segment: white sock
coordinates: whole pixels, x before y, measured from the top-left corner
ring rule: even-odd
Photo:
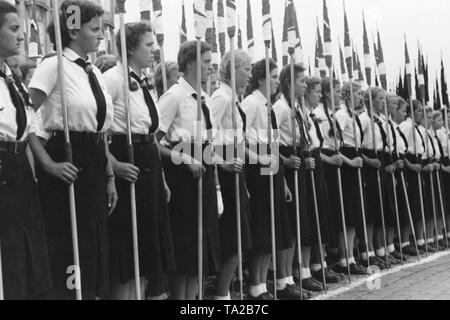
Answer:
[[[302,268],[301,271],[302,280],[307,279],[312,277],[311,274],[310,269],[308,268]]]
[[[286,278],[287,284],[288,285],[295,285],[295,284],[293,276],[288,277]]]
[[[249,294],[253,297],[255,298],[260,296],[260,295],[264,293],[261,288],[261,285],[253,286],[250,285],[249,288]]]
[[[376,251],[376,255],[379,257],[385,257],[386,253],[386,252],[385,248],[380,248],[382,249],[377,249]]]
[[[439,235],[437,238],[439,239],[437,240],[443,240],[444,238],[444,236],[443,235]]]
[[[352,258],[349,258],[349,264],[356,264],[356,261],[354,257],[350,257]]]
[[[423,239],[419,239],[421,240],[417,240],[417,242],[418,246],[422,246],[425,245],[425,240]]]
[[[434,243],[434,239],[430,238],[432,239],[427,239],[427,244],[429,244]]]
[[[281,279],[277,279],[276,282],[276,289],[277,291],[281,291],[285,289],[287,285],[287,279],[285,278]]]
[[[450,231],[448,234],[447,232],[447,237],[450,238]]]
[[[392,244],[388,246],[387,249],[388,253],[392,254],[393,253],[395,252],[395,248],[394,244]]]
[[[365,252],[364,251],[361,255],[362,259],[363,260],[367,261],[368,259],[367,253]],[[370,252],[369,255],[370,257]]]
[[[267,293],[268,291],[267,290],[267,286],[264,282],[264,284],[261,284],[260,287],[262,291],[262,293]]]
[[[369,257],[376,257],[376,256],[374,251],[370,251],[369,253]]]
[[[231,299],[230,293],[227,294],[229,295],[222,297],[218,296],[214,296],[214,300],[219,301],[230,301]]]
[[[327,263],[325,260],[323,263],[323,268],[326,269],[328,268]]]
[[[346,259],[340,259],[338,263],[339,266],[342,267],[347,267],[347,263]],[[349,262],[350,264],[350,261]]]
[[[321,269],[321,265],[319,264],[311,264],[311,270],[315,272],[320,271]]]
[[[404,247],[410,246],[410,242],[405,242],[401,244],[401,248],[406,248]]]

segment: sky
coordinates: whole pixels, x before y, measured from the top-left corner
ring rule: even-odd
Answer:
[[[376,36],[377,25],[380,30],[389,83],[393,82],[400,72],[400,68],[404,65],[404,37],[406,33],[411,58],[417,59],[418,40],[420,40],[424,54],[428,59],[430,67],[430,78],[440,69],[441,51],[446,66],[450,71],[450,40],[447,33],[450,28],[450,0],[346,0],[345,4],[349,23],[350,33],[353,38],[362,59],[362,36],[363,32],[362,15],[364,11],[370,40],[372,31]],[[314,52],[317,23],[315,18],[319,19],[321,32],[323,32],[322,21],[322,0],[294,0],[298,18],[305,61],[308,65],[308,57],[314,62]],[[175,61],[179,46],[179,27],[181,23],[181,10],[182,0],[162,0],[164,29],[166,37],[165,45],[166,59]],[[327,0],[332,33],[335,64],[339,64],[338,38],[343,45],[344,26],[343,9],[343,0]],[[255,54],[257,59],[264,58],[264,47],[262,36],[261,0],[250,0],[252,11],[256,47]],[[284,9],[284,0],[271,0],[271,11],[278,55],[281,62],[282,48],[281,44]],[[246,0],[236,0],[243,37],[244,49],[246,46]],[[139,20],[140,0],[128,0],[126,21],[130,22]],[[188,38],[194,39],[194,23],[192,9],[194,0],[184,0],[186,7]],[[213,0],[215,14],[217,9],[217,0]]]

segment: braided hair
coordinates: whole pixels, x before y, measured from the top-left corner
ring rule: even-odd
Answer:
[[[252,69],[252,76],[245,96],[247,97],[260,87],[259,81],[262,81],[266,79],[266,63],[265,59],[263,59],[255,63]],[[269,65],[270,69],[270,72],[277,68],[277,64],[274,60],[270,59]]]
[[[330,78],[326,77],[327,78],[322,78],[322,82],[321,84],[322,90],[322,94],[321,103],[322,103],[324,107],[324,111],[328,120],[330,126],[329,137],[334,137],[334,129],[333,120],[332,120],[329,112],[328,101],[331,92],[330,83]],[[334,87],[340,84],[338,80],[334,79],[333,80],[333,87]]]

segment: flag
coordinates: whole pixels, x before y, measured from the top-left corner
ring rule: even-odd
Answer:
[[[387,90],[387,78],[385,65],[384,56],[383,50],[381,42],[381,38],[379,30],[377,30],[378,46],[377,50],[378,62],[378,70],[380,78],[381,85],[384,90]]]
[[[406,92],[408,93],[408,97],[411,97],[412,95],[412,74],[410,58],[407,44],[406,35],[405,36],[405,70],[406,76],[405,78],[407,91]]]
[[[364,82],[364,76],[362,71],[362,67],[357,49],[356,50],[356,58],[357,64],[358,76],[358,80],[362,82]]]
[[[419,78],[416,66],[414,68],[415,75],[414,73],[415,83],[416,99],[422,102],[424,100],[422,100],[423,98],[419,82]]]
[[[223,0],[218,0],[217,22],[217,29],[219,40],[219,44],[221,56],[222,58],[225,53],[226,49],[226,31],[227,33],[225,15]]]
[[[320,73],[320,77],[327,77],[328,72],[324,54],[324,48],[320,31],[318,19],[317,20],[317,48],[318,66]]]
[[[439,88],[439,83],[437,75],[436,77],[436,93],[435,108],[436,110],[440,110],[442,109],[441,96]]]
[[[328,9],[326,4],[326,0],[323,0],[323,20],[324,26],[323,30],[324,34],[324,52],[326,67],[331,69],[332,65],[332,48],[331,31],[330,22],[328,14]]]
[[[422,64],[424,69],[424,73],[425,91],[425,100],[427,104],[430,100],[429,93],[429,73],[428,60],[426,64],[425,63],[424,55],[422,53]]]
[[[448,108],[449,107],[449,103],[448,88],[446,81],[446,76],[445,72],[444,63],[442,57],[441,58],[441,86],[442,102],[444,106]]]
[[[349,80],[348,74],[347,74],[345,61],[341,45],[339,40],[340,61],[340,66],[342,78],[343,82],[348,82]]]
[[[398,86],[397,87],[397,92],[396,90],[397,95],[403,97],[404,88],[403,84],[402,75],[402,70],[400,70]]]
[[[205,42],[212,46],[213,39],[213,28],[214,20],[213,5],[213,1],[211,0],[206,0],[205,3],[205,10],[207,21],[207,25],[205,38]]]
[[[276,46],[275,41],[274,32],[272,27],[271,32],[272,41],[271,39],[272,46],[272,59],[276,62],[278,62],[278,58]]]
[[[182,5],[182,20],[180,30],[180,44],[187,42],[187,33],[186,20],[185,5],[184,0],[183,0]]]
[[[254,53],[255,44],[253,28],[253,24],[250,0],[247,0],[247,43],[248,53],[253,63],[255,60],[255,51]]]
[[[218,49],[217,37],[215,24],[213,20],[213,26],[212,45],[212,64],[216,71],[218,70],[218,68],[220,61]]]
[[[372,77],[371,72],[372,64],[371,60],[370,49],[367,31],[364,13],[363,14],[363,48],[364,60],[364,64],[366,79],[368,86],[372,86]]]
[[[263,39],[267,48],[269,48],[273,37],[273,33],[271,15],[270,4],[270,0],[262,0],[262,9],[263,25],[262,29],[263,33]]]
[[[288,18],[289,12],[289,7],[288,0],[286,0],[285,3],[285,7],[283,23],[282,44],[282,62],[283,66],[287,65],[289,61],[289,57],[288,46],[289,48],[288,39],[288,22],[289,16]]]
[[[227,30],[228,36],[233,39],[236,35],[236,5],[235,0],[228,0],[226,1],[227,9],[227,17],[226,21],[227,25]]]
[[[240,20],[238,16],[238,49],[242,50],[243,48],[242,31],[240,27]]]
[[[350,79],[354,78],[353,77],[353,52],[351,44],[349,27],[348,22],[347,16],[345,8],[345,2],[344,4],[344,55],[347,67],[347,72]]]
[[[205,0],[195,0],[193,9],[194,15],[194,20],[195,34],[197,39],[204,39],[206,35],[206,31],[208,24],[208,19],[206,15],[206,9],[205,11],[206,5]]]
[[[162,46],[164,42],[164,35],[162,13],[162,7],[161,0],[153,0],[153,4],[154,22],[153,21],[154,33],[156,34],[157,42],[160,46]]]
[[[140,0],[140,13],[141,21],[145,21],[150,22],[151,20],[151,13],[150,8],[151,4],[151,0]]]
[[[425,91],[426,89],[425,84],[424,71],[424,67],[422,58],[422,54],[420,50],[420,46],[419,45],[418,52],[418,77],[417,82],[418,80],[418,85],[420,93],[420,101],[423,101],[425,105],[426,103]]]
[[[301,41],[299,25],[298,21],[294,2],[291,0],[289,0],[291,5],[291,10],[293,13],[293,19],[295,23],[296,37],[296,41],[297,41],[295,49],[295,60],[299,63],[303,64],[303,55]]]
[[[28,49],[28,57],[32,58],[41,57],[42,55],[42,47],[40,42],[39,27],[35,19],[33,17],[30,22],[30,35]]]

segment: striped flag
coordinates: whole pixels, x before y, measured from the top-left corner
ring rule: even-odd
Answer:
[[[147,22],[151,21],[151,13],[150,8],[151,4],[151,0],[140,0],[140,15],[141,21],[147,21]]]
[[[208,44],[212,46],[213,30],[214,19],[213,6],[213,1],[211,0],[206,0],[205,3],[205,11],[207,19],[207,27],[206,31],[205,40]]]
[[[162,14],[162,7],[161,0],[153,0],[153,7],[154,21],[153,25],[154,27],[154,31],[156,35],[157,41],[160,46],[162,46],[164,42],[164,34]]]
[[[263,23],[262,27],[263,35],[263,39],[267,48],[270,48],[273,36],[272,23],[270,5],[270,0],[262,0],[262,13]]]
[[[362,82],[364,82],[364,76],[362,71],[362,67],[359,56],[357,48],[355,51],[356,55],[356,60],[358,72],[358,80]]]
[[[227,17],[226,21],[227,25],[227,30],[228,36],[233,39],[236,35],[236,5],[235,0],[227,0],[226,5],[227,3]]]
[[[282,62],[283,66],[287,65],[289,61],[289,57],[288,46],[289,46],[288,41],[288,30],[289,8],[288,0],[286,0],[285,3],[285,7],[283,23],[282,45],[282,54],[283,54],[282,58]]]
[[[347,16],[345,8],[345,2],[344,4],[344,55],[347,67],[347,72],[350,79],[354,78],[353,77],[353,52],[351,44],[349,27],[348,22]]]
[[[380,78],[381,85],[384,90],[387,90],[387,82],[386,69],[384,59],[384,55],[382,46],[381,42],[381,38],[379,30],[377,30],[378,46],[377,52],[378,60],[378,70]]]
[[[324,31],[324,52],[326,65],[327,69],[332,67],[332,49],[331,30],[330,23],[326,1],[327,0],[323,0],[323,7]]]
[[[414,73],[415,85],[416,99],[422,102],[422,94],[421,89],[419,83],[419,79],[418,75],[417,68],[418,67],[414,66]]]
[[[32,58],[41,57],[42,55],[42,48],[40,40],[39,27],[35,19],[36,18],[32,18],[30,22],[30,34],[28,52],[28,57]]]
[[[348,74],[347,74],[345,61],[344,56],[340,42],[339,40],[340,61],[340,66],[342,78],[343,82],[348,82],[349,80]]]
[[[272,41],[271,39],[272,47],[272,59],[276,62],[278,62],[278,56],[276,46],[274,34],[273,28],[271,28],[271,35]]]
[[[327,77],[328,72],[324,54],[324,49],[323,45],[322,38],[320,31],[318,19],[317,20],[317,52],[318,66],[320,73],[320,77]]]
[[[186,20],[185,5],[184,0],[183,0],[182,5],[182,20],[180,30],[180,44],[187,42],[187,33]]]
[[[356,52],[353,46],[352,47],[352,61],[353,67],[352,65],[353,70],[353,74],[352,75],[355,80],[359,80],[359,74],[358,63],[357,59]]]
[[[219,40],[219,45],[220,49],[221,57],[225,54],[226,50],[226,34],[227,30],[226,27],[225,12],[224,7],[223,0],[218,0],[217,21],[217,29]]]
[[[217,37],[215,24],[213,21],[213,27],[212,46],[212,64],[216,71],[218,70],[219,62],[220,64],[220,59],[218,49]]]
[[[425,101],[425,86],[424,69],[424,65],[421,63],[423,62],[422,58],[422,54],[420,50],[420,45],[418,48],[418,83],[420,94],[420,101]]]
[[[208,20],[206,15],[205,6],[206,5],[205,0],[195,0],[194,3],[194,16],[195,24],[194,22],[195,30],[195,34],[197,39],[204,39],[206,35],[206,31],[208,23]]]
[[[403,96],[404,88],[402,77],[402,71],[400,70],[398,86],[397,87],[397,92],[396,90],[397,95],[402,97]]]
[[[448,86],[446,80],[446,76],[444,64],[442,57],[441,58],[441,86],[442,102],[444,106],[448,108],[450,104],[449,101],[448,90]]]
[[[424,67],[424,73],[425,91],[425,100],[427,104],[430,100],[429,91],[429,73],[428,60],[426,64],[425,61],[424,56],[422,53],[422,64]]]
[[[248,53],[253,63],[255,60],[255,54],[254,50],[255,48],[255,44],[253,28],[252,12],[251,11],[250,0],[247,0],[247,43]]]
[[[435,94],[436,92],[435,103],[435,109],[437,110],[441,110],[442,108],[441,95],[439,87],[439,83],[437,75],[436,76],[436,89]]]
[[[294,54],[295,56],[295,51],[298,44],[298,39],[296,21],[296,17],[294,5],[292,0],[289,0],[289,9],[287,13],[286,27],[287,33],[287,47],[288,53],[289,55]],[[299,62],[296,59],[297,63]]]
[[[412,95],[412,72],[410,59],[407,42],[406,38],[406,34],[405,37],[405,67],[406,79],[405,77],[407,92],[409,97],[413,96]]]
[[[297,17],[295,5],[293,1],[289,0],[291,4],[292,8],[293,9],[291,9],[294,15],[293,17],[294,23],[295,21],[296,39],[297,41],[295,49],[295,61],[299,63],[303,64],[303,55],[301,41],[299,25]]]
[[[240,24],[240,20],[238,16],[238,49],[242,50],[243,48],[242,29],[241,31]]]
[[[364,13],[363,14],[363,43],[364,63],[366,79],[368,86],[372,86],[372,77],[371,72],[372,64],[371,59],[369,42],[366,25]],[[376,56],[376,51],[375,54]]]

